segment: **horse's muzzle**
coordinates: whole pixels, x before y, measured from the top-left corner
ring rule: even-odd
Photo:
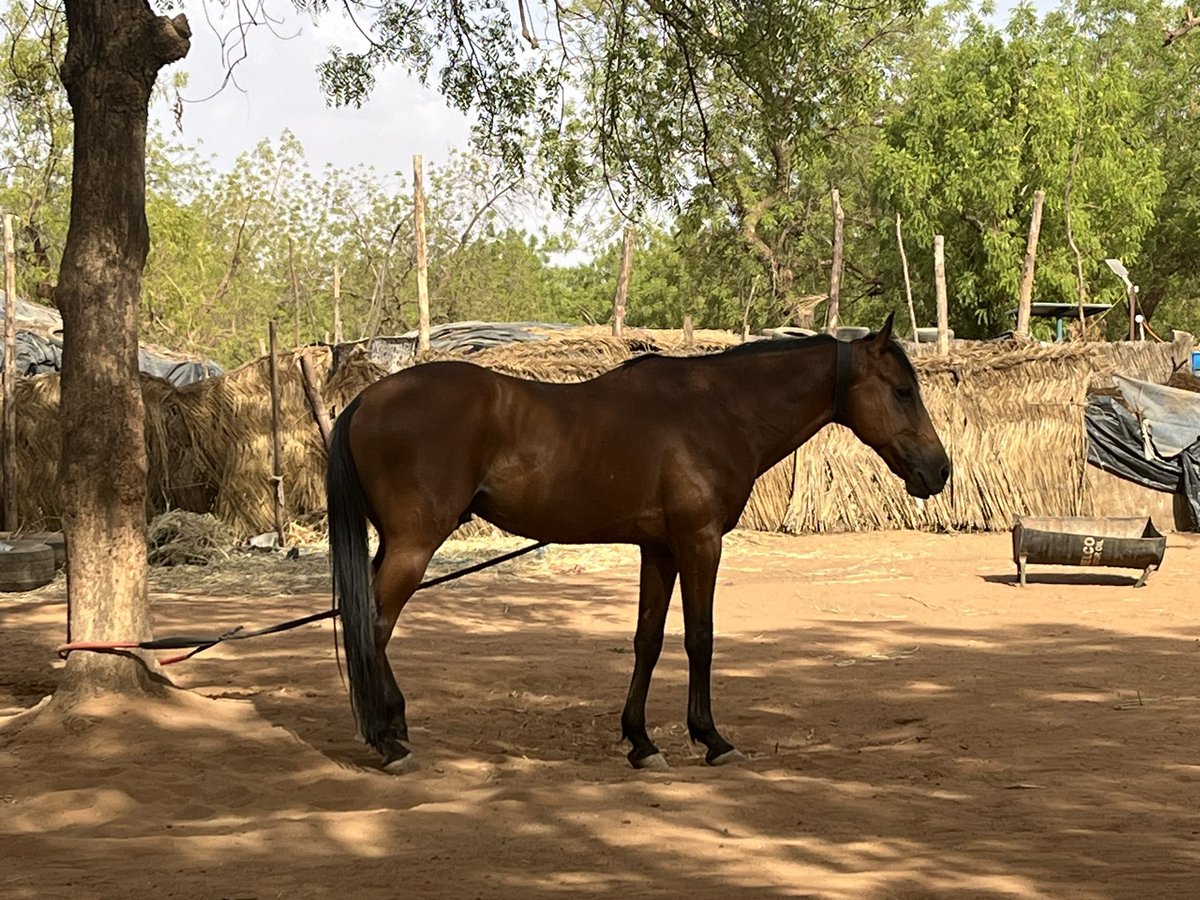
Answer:
[[[909,494],[920,499],[927,499],[940,493],[945,487],[949,480],[952,470],[950,461],[943,453],[940,460],[913,466],[905,482],[906,489]]]

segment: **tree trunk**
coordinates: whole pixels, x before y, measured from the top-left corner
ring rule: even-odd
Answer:
[[[74,118],[74,153],[70,223],[55,296],[64,321],[64,341],[61,389],[63,526],[68,550],[68,640],[123,641],[147,639],[151,634],[146,582],[145,512],[147,463],[144,436],[144,413],[138,370],[138,314],[142,275],[149,244],[145,207],[145,144],[149,97],[160,68],[187,55],[191,31],[183,14],[172,19],[156,16],[144,0],[66,0],[68,42],[61,74]],[[148,669],[136,658],[114,654],[74,653],[64,670],[60,693],[69,698],[95,693],[143,691],[153,682]]]

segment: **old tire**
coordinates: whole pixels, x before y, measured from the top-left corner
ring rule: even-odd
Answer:
[[[47,544],[53,550],[56,570],[64,568],[65,564],[65,538],[61,531],[34,532],[24,533],[0,532],[0,541],[11,543],[18,541],[25,541]]]
[[[54,557],[54,562],[56,571],[64,568],[66,559],[65,539],[63,532],[48,532],[29,535],[30,540],[42,542],[51,547]]]
[[[0,550],[0,592],[16,592],[33,590],[49,583],[54,579],[56,569],[53,549],[47,544],[30,540],[19,540],[10,542],[12,550]]]

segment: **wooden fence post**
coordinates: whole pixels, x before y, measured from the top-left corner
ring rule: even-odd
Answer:
[[[633,225],[626,225],[624,232],[624,240],[621,260],[614,300],[612,332],[615,337],[621,337],[623,334],[635,236]]]
[[[273,492],[274,520],[279,546],[285,546],[284,527],[283,449],[280,426],[281,404],[278,368],[276,353],[276,323],[272,319],[269,324],[269,360],[271,411],[271,426],[273,453]]]
[[[683,316],[683,333],[684,347],[690,350],[694,347],[694,338],[693,321],[692,316],[690,314]]]
[[[1034,201],[1020,288],[1016,332],[1017,336],[1028,337],[1030,326],[1030,312],[1037,247],[1039,238],[1045,192],[1039,189],[1034,195]]]
[[[833,253],[827,314],[826,331],[830,334],[836,334],[839,322],[840,308],[840,293],[843,265],[843,240],[844,212],[840,202],[840,191],[835,188],[832,192],[832,205],[834,224]]]
[[[294,241],[289,234],[288,242],[289,250],[289,268],[294,300],[294,347],[299,348],[301,344],[301,299],[294,259]]]
[[[419,329],[418,346],[420,351],[428,351],[430,347],[430,317],[428,287],[427,256],[427,245],[425,219],[425,200],[423,184],[423,163],[422,156],[418,154],[413,156],[414,176],[414,213],[416,244],[417,285],[418,299]]]
[[[317,385],[316,377],[309,360],[302,352],[299,358],[301,375],[304,388],[314,420],[327,450],[331,444],[332,430],[332,425],[328,411]]]
[[[341,314],[341,276],[340,265],[335,261],[334,265],[333,282],[333,343],[336,347],[343,342],[343,332]]]
[[[937,234],[934,239],[935,289],[938,336],[938,355],[947,355],[949,351],[948,312],[948,306],[945,271],[944,248],[944,237]]]
[[[17,530],[16,428],[15,403],[16,360],[16,330],[15,243],[12,216],[5,214],[3,222],[5,269],[5,302],[2,427],[3,483],[4,494],[3,507],[3,529],[10,531]]]
[[[902,235],[901,224],[901,214],[896,213],[896,233],[902,265],[907,303],[910,314],[913,342],[918,343],[918,326],[913,298],[907,257]]]

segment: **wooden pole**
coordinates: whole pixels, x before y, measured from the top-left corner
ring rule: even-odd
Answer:
[[[341,276],[340,265],[335,261],[333,279],[333,342],[335,346],[343,343],[343,333],[340,302],[341,298]]]
[[[1028,337],[1030,326],[1030,311],[1037,247],[1039,238],[1045,192],[1039,189],[1034,195],[1034,201],[1020,288],[1016,332],[1017,336]]]
[[[835,334],[838,328],[840,311],[840,294],[843,265],[843,238],[844,212],[840,202],[840,192],[835,188],[832,192],[832,204],[834,223],[833,252],[826,329],[829,334]]]
[[[414,176],[414,212],[416,243],[416,254],[419,330],[418,346],[420,351],[428,351],[430,347],[430,315],[428,289],[427,246],[425,218],[425,199],[423,183],[423,161],[420,153],[413,156]]]
[[[288,240],[289,248],[289,268],[294,300],[294,347],[298,349],[301,345],[301,300],[294,258],[294,243],[290,235]]]
[[[753,281],[752,281],[747,302],[744,309],[742,335],[741,339],[743,343],[749,342],[750,332],[749,317],[753,302],[757,284],[757,275]]]
[[[15,394],[16,372],[16,286],[15,243],[12,215],[4,215],[3,227],[5,267],[4,346],[3,376],[2,439],[4,506],[3,507],[3,529],[9,531],[17,530],[16,425]]]
[[[331,442],[332,425],[327,408],[317,386],[317,381],[309,359],[302,353],[299,359],[302,381],[310,409],[327,451]]]
[[[272,319],[269,324],[269,363],[271,406],[271,427],[273,451],[273,470],[274,520],[279,546],[284,546],[284,496],[283,473],[283,451],[280,424],[280,407],[281,403],[278,368],[276,353],[276,324]]]
[[[635,236],[633,225],[627,225],[624,232],[624,242],[614,301],[612,332],[615,337],[619,337],[623,334]]]
[[[944,248],[944,237],[937,234],[934,239],[935,289],[938,336],[938,355],[947,355],[949,351],[948,306],[945,271]]]
[[[683,316],[683,338],[685,348],[690,349],[694,348],[694,339],[693,320],[691,314]]]
[[[896,213],[896,233],[902,265],[905,288],[912,329],[912,338],[914,343],[918,343],[918,327],[913,298],[907,257],[902,235],[901,222],[901,214]]]

